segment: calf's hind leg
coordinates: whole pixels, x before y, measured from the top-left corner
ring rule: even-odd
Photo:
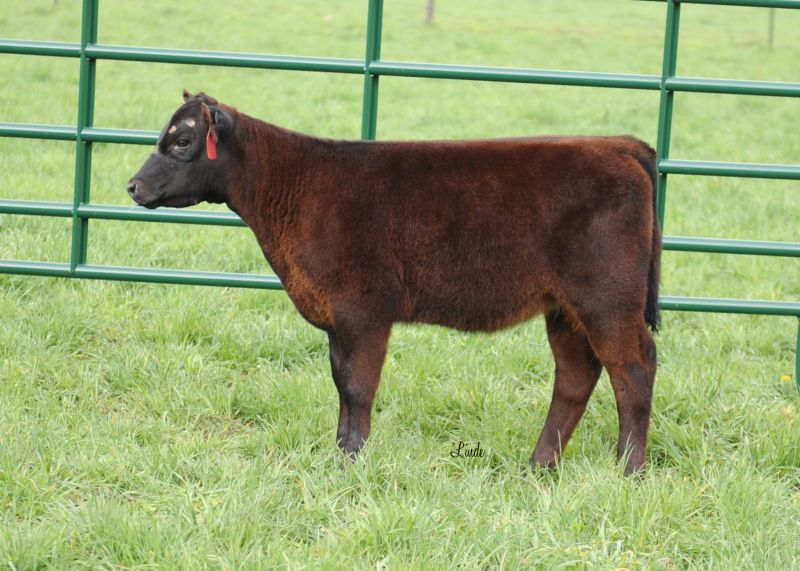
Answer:
[[[546,322],[548,338],[555,359],[556,371],[551,404],[544,427],[538,441],[531,460],[532,466],[553,468],[583,413],[601,372],[602,366],[593,351],[585,334],[575,328],[561,309],[546,315]]]
[[[372,403],[379,384],[382,366],[385,358],[390,326],[356,330],[341,326],[329,333],[330,356],[332,375],[339,394],[340,412],[337,439],[338,445],[347,455],[354,455],[360,450],[370,433]]]
[[[645,464],[647,440],[656,367],[656,348],[654,340],[642,318],[634,319],[620,319],[612,327],[602,330],[589,331],[589,338],[594,350],[609,373],[618,409],[619,423],[619,436],[617,448],[617,456],[620,461],[627,451],[629,454],[625,470],[626,475],[642,470]]]

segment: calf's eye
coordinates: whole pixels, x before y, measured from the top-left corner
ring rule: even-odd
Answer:
[[[183,138],[176,140],[175,146],[180,149],[184,149],[190,146],[190,140]]]

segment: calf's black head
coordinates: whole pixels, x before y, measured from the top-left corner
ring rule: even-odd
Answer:
[[[193,96],[184,90],[184,102],[161,132],[155,150],[140,169],[128,182],[127,190],[132,199],[141,205],[151,209],[161,206],[182,207],[191,206],[203,201],[219,203],[225,201],[228,171],[231,155],[227,145],[235,125],[235,118],[231,109],[218,104],[217,100],[202,93]]]

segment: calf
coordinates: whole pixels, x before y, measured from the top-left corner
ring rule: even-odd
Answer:
[[[643,468],[657,356],[652,335],[659,322],[657,299],[661,238],[656,216],[655,152],[633,137],[562,137],[420,142],[340,141],[307,136],[252,118],[202,93],[193,96],[184,91],[184,102],[161,133],[155,151],[128,184],[129,195],[145,208],[190,206],[203,201],[226,204],[248,224],[291,300],[305,319],[328,334],[332,375],[339,394],[338,445],[349,455],[357,453],[369,435],[373,399],[377,390],[392,325],[396,322],[432,323],[468,331],[495,331],[543,313],[556,368],[551,406],[530,463],[553,468],[584,411],[603,366],[609,371],[619,413],[618,459],[627,453],[626,475]]]

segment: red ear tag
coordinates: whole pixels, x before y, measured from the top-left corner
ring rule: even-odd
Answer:
[[[206,140],[207,152],[207,156],[209,160],[217,160],[217,151],[216,144],[213,137],[211,129],[209,129]]]

